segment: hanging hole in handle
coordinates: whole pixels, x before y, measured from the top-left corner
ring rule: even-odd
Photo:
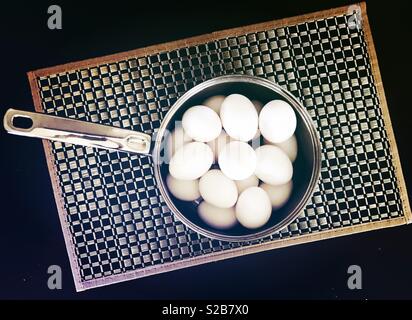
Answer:
[[[22,129],[30,129],[33,125],[33,121],[30,117],[21,115],[14,115],[12,119],[12,125],[17,128]]]

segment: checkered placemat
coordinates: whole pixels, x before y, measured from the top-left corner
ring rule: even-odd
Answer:
[[[169,108],[184,92],[203,81],[221,75],[238,73],[258,76],[270,79],[293,93],[308,110],[321,137],[322,159],[321,177],[314,195],[299,218],[282,231],[262,240],[244,243],[227,243],[208,239],[192,231],[176,220],[164,202],[155,182],[151,158],[54,142],[44,142],[53,187],[77,290],[82,290],[111,283],[263,250],[411,222],[411,214],[368,23],[365,4],[348,8],[340,8],[303,16],[234,29],[110,56],[40,70],[29,73],[36,110],[50,114],[152,133],[156,131]]]

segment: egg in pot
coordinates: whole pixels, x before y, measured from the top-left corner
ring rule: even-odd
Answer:
[[[273,143],[279,143],[284,141],[288,139],[292,136],[295,131],[297,125],[297,121],[296,116],[292,107],[286,102],[282,100],[273,100],[264,105],[259,115],[259,128],[264,138]]]
[[[211,149],[207,144],[200,142],[191,142],[184,145],[178,149],[171,159],[169,166],[169,171],[172,176],[177,179],[186,180],[191,180],[198,179],[208,171],[212,164],[214,159],[213,153]]]
[[[220,115],[223,127],[228,135],[232,137],[233,139],[245,142],[250,141],[256,134],[258,127],[258,115],[255,107],[251,101],[245,96],[238,94],[232,94],[227,96],[223,102],[220,111]]]
[[[220,208],[213,205],[204,201],[198,206],[198,213],[201,218],[205,222],[209,225],[217,229],[228,229],[236,225],[237,221],[234,207],[226,208]]]
[[[293,168],[292,164],[290,160],[284,152],[279,147],[272,145],[264,145],[256,149],[256,166],[255,175],[261,180],[266,183],[273,185],[277,185],[284,184],[288,182],[292,179],[293,172]]]
[[[199,190],[200,194],[205,201],[217,207],[226,208],[233,207],[237,200],[238,196],[238,192],[236,184],[219,170],[214,169],[209,171],[204,175],[200,178],[199,185]]]
[[[185,201],[193,201],[200,198],[199,183],[198,179],[192,180],[183,180],[174,178],[170,173],[167,177],[166,181],[169,191],[178,199]]]
[[[236,217],[238,220],[244,227],[254,229],[261,227],[268,221],[271,215],[272,209],[271,203],[268,195],[262,188],[258,187],[250,187],[243,191],[240,195],[235,209],[236,213]]]
[[[217,113],[208,107],[199,105],[189,108],[183,115],[182,121],[182,125],[186,134],[194,140],[201,142],[208,142],[213,140],[217,138],[222,130],[222,126],[221,121]]]

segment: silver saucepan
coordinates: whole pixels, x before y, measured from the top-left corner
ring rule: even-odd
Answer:
[[[38,113],[21,111],[10,109],[6,112],[4,119],[4,127],[11,134],[33,137],[105,149],[135,153],[145,156],[152,156],[156,181],[164,200],[175,216],[187,226],[193,230],[207,237],[224,241],[248,241],[258,239],[279,231],[297,218],[312,195],[319,178],[321,162],[321,151],[319,139],[313,122],[309,114],[299,101],[289,92],[269,80],[261,78],[243,75],[229,75],[215,78],[204,82],[187,91],[170,109],[153,137],[147,134],[130,130],[93,123]],[[196,207],[200,201],[188,202],[179,200],[170,193],[165,182],[168,174],[168,162],[163,160],[165,138],[167,134],[173,131],[177,122],[181,121],[184,112],[192,106],[201,104],[206,98],[216,95],[228,95],[233,93],[240,93],[252,100],[258,100],[264,104],[270,100],[279,99],[286,101],[293,107],[297,117],[297,126],[295,134],[299,148],[298,155],[294,163],[293,192],[287,203],[281,208],[272,213],[270,220],[263,226],[257,229],[247,229],[239,224],[227,230],[216,229],[207,224],[198,216]],[[20,127],[16,125],[18,118],[27,118],[30,122],[29,127]]]

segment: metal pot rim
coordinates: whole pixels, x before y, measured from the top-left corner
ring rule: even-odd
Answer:
[[[179,108],[183,106],[186,101],[203,90],[217,84],[232,82],[238,82],[251,83],[263,86],[277,93],[290,103],[299,114],[309,131],[313,149],[314,164],[309,185],[305,193],[293,211],[288,214],[287,217],[275,225],[258,232],[243,236],[233,236],[223,235],[203,228],[197,225],[188,219],[178,210],[169,196],[161,176],[160,165],[157,159],[160,159],[161,145],[160,140],[156,139],[155,145],[152,153],[154,158],[155,167],[154,168],[155,178],[165,202],[176,218],[188,227],[201,235],[217,240],[233,242],[242,242],[260,239],[279,231],[288,225],[298,217],[306,205],[312,195],[317,185],[320,174],[321,164],[321,148],[318,133],[310,116],[302,104],[288,91],[268,79],[253,76],[236,74],[238,75],[227,75],[216,77],[201,83],[192,88],[179,98],[166,114],[157,133],[156,137],[163,137],[170,121]]]

